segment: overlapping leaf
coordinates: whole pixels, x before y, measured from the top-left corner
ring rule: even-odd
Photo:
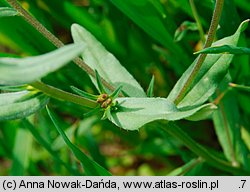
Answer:
[[[200,53],[217,54],[223,53],[230,54],[250,54],[250,48],[243,47],[239,47],[230,45],[221,45],[223,46],[210,47],[202,50],[196,53]]]
[[[47,75],[47,74],[56,70],[63,66],[76,57],[83,51],[85,46],[82,44],[70,44],[72,45],[67,45],[54,51],[47,53],[43,55],[24,58],[0,58],[0,85],[18,85],[30,83],[39,79]]]
[[[47,111],[54,125],[59,133],[62,137],[64,141],[77,158],[81,163],[87,175],[98,176],[109,176],[112,174],[93,160],[91,159],[84,153],[75,145],[71,142],[61,127],[59,126],[54,114],[47,108]]]
[[[218,55],[208,55],[205,60],[199,72],[190,88],[188,92],[178,105],[178,108],[195,105],[199,105],[205,102],[214,92],[216,88],[225,76],[227,72],[233,57],[233,54],[220,54]],[[238,40],[242,31],[246,29],[249,20],[245,20],[247,21],[242,22],[237,31],[231,36],[222,39],[214,43],[213,42],[213,46],[220,46],[225,44],[234,46],[237,45]],[[168,97],[169,101],[174,101],[178,95],[180,91],[190,75],[192,70],[194,67],[195,61],[186,71],[178,81],[175,86],[170,93]]]
[[[0,121],[5,120],[9,120],[23,118],[30,115],[34,113],[45,106],[46,105],[48,101],[48,97],[43,94],[40,93],[36,94],[26,91],[20,91],[22,92],[6,93],[0,94]]]
[[[18,13],[15,9],[8,7],[0,7],[0,17],[5,17],[14,16],[18,15]]]
[[[132,76],[119,62],[112,54],[108,52],[100,42],[91,34],[84,28],[77,24],[73,24],[71,30],[74,42],[78,43],[82,43],[86,44],[86,48],[82,52],[82,56],[84,60],[93,70],[97,70],[101,77],[102,77],[108,82],[116,88],[122,86],[125,94],[132,97],[146,97],[145,93],[139,84]],[[93,83],[96,84],[96,80],[92,79]]]
[[[175,104],[168,100],[164,98],[119,98],[115,100],[118,102],[117,111],[112,111],[109,120],[110,120],[119,127],[129,130],[136,130],[141,127],[147,123],[157,120],[164,120],[173,121],[182,119],[191,116],[197,112],[212,106],[216,107],[212,104],[206,104],[198,107],[188,108],[180,110],[176,108]]]

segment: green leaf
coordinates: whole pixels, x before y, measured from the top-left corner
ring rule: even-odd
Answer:
[[[185,36],[188,31],[197,31],[198,29],[197,24],[193,22],[188,21],[184,21],[177,29],[175,32],[174,39],[177,42],[182,40]]]
[[[224,55],[218,54],[220,55],[208,55],[203,63],[201,68],[198,73],[194,81],[191,85],[188,92],[185,96],[180,102],[177,107],[182,107],[199,105],[205,102],[214,92],[218,85],[222,80],[225,76],[227,72],[233,57],[233,55],[229,54],[222,54]],[[241,32],[245,30],[248,24],[249,20],[245,20],[247,21],[242,22],[237,31],[231,36],[222,39],[214,43],[213,42],[213,46],[218,46],[227,44],[228,45],[236,45],[240,36]],[[186,70],[182,76],[178,81],[170,93],[168,97],[169,101],[174,101],[177,96],[190,75],[193,68],[196,62],[193,62],[191,66]]]
[[[77,88],[73,86],[71,86],[71,88],[74,92],[83,97],[91,100],[95,101],[99,98],[97,97],[99,96],[91,94]]]
[[[121,86],[120,86],[115,90],[113,90],[115,91],[111,93],[109,97],[113,99],[113,100],[117,98],[121,92],[123,87]]]
[[[201,158],[196,158],[198,159],[193,159],[182,166],[177,168],[169,173],[168,176],[182,176],[186,174],[188,172],[193,169],[197,166],[201,165],[202,164],[204,160]]]
[[[187,120],[194,121],[198,121],[207,119],[211,117],[212,117],[212,115],[214,112],[218,107],[212,103],[210,103],[205,106],[207,107],[204,107],[192,115],[186,118]]]
[[[53,113],[47,108],[47,111],[54,125],[59,133],[62,137],[64,141],[68,146],[72,152],[73,152],[76,157],[81,163],[87,175],[91,176],[110,176],[111,174],[104,168],[91,159],[87,156],[76,146],[71,142],[62,129],[58,124],[56,119]]]
[[[235,89],[240,91],[244,91],[249,93],[250,91],[250,86],[248,86],[240,85],[232,83],[229,83],[229,86]]]
[[[27,119],[23,119],[22,122],[24,127],[27,128],[40,145],[41,145],[49,152],[56,162],[62,164],[71,174],[75,175],[79,175],[81,174],[77,171],[71,168],[69,165],[62,161],[57,152],[53,149],[52,148],[51,144],[48,143],[41,135],[37,130]]]
[[[131,130],[136,130],[146,124],[153,121],[158,120],[164,120],[173,121],[182,119],[190,116],[203,109],[203,108],[207,108],[211,104],[206,104],[198,107],[188,108],[177,109],[175,104],[164,98],[126,98],[117,98],[115,101],[119,102],[116,106],[117,110],[111,112],[111,116],[107,118],[117,126],[124,129]]]
[[[226,93],[223,98],[220,102],[218,106],[218,110],[214,113],[213,118],[214,125],[216,134],[223,150],[225,156],[232,164],[236,166],[242,164],[245,169],[250,170],[249,162],[248,158],[249,152],[242,139],[241,132],[240,134],[241,129],[240,125],[242,124],[241,114],[236,98],[236,93],[233,91]],[[225,80],[221,84],[216,92],[213,96],[213,98],[217,98],[220,94],[228,89],[228,82],[232,81],[228,74]]]
[[[155,79],[153,75],[152,78],[150,82],[149,86],[147,90],[147,96],[149,97],[153,97],[154,93],[153,95],[154,89],[154,79]]]
[[[250,48],[243,47],[239,47],[231,45],[221,45],[223,46],[210,47],[197,52],[195,54],[203,53],[210,54],[222,54],[220,53],[229,54],[250,54]]]
[[[15,139],[15,145],[13,151],[13,155],[14,159],[11,170],[11,175],[16,176],[22,176],[26,175],[26,172],[29,166],[29,160],[31,157],[32,153],[32,140],[33,142],[32,136],[29,132],[29,131],[22,128],[19,128]]]
[[[162,9],[160,3],[156,3],[152,1],[144,0],[128,0],[124,1],[118,0],[111,0],[111,2],[127,16],[137,25],[145,31],[149,35],[166,48],[167,48],[170,53],[171,59],[176,59],[175,66],[176,64],[179,68],[184,70],[183,67],[189,59],[185,51],[178,45],[174,42],[173,37],[174,30],[177,28],[170,15],[165,11],[163,15]]]
[[[71,31],[74,42],[80,43],[84,43],[86,45],[86,49],[83,50],[82,55],[84,60],[93,70],[97,70],[101,77],[105,79],[105,80],[116,88],[121,85],[123,86],[123,90],[127,95],[135,97],[144,97],[146,96],[143,90],[139,84],[132,76],[119,62],[112,54],[108,52],[100,42],[91,34],[84,28],[76,24],[72,24]],[[93,82],[97,88],[96,82],[93,78],[91,78]]]
[[[22,92],[6,93],[0,94],[0,121],[7,120],[9,120],[23,118],[30,115],[34,113],[45,106],[48,102],[48,97],[43,94],[40,93],[36,94],[32,94],[31,92],[25,91],[20,91]]]
[[[76,57],[83,51],[85,46],[78,44],[70,44],[72,45],[67,45],[63,47],[49,53],[43,55],[24,58],[0,58],[0,84],[5,85],[18,85],[30,83],[37,80],[58,69],[63,66]]]
[[[95,70],[95,74],[97,83],[97,87],[99,91],[100,94],[102,94],[106,93],[105,89],[102,83],[101,78],[97,70]]]
[[[8,7],[0,7],[0,18],[3,17],[15,16],[19,14],[18,13],[15,9]]]

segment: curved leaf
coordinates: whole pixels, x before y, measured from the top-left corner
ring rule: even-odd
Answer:
[[[112,111],[109,120],[119,127],[129,130],[136,130],[146,124],[153,121],[158,120],[164,120],[173,121],[178,120],[189,117],[199,111],[202,111],[202,109],[206,108],[212,104],[206,104],[198,107],[188,108],[177,109],[174,103],[164,98],[117,98],[116,101],[118,102],[116,111]]]
[[[15,9],[8,7],[0,7],[0,18],[3,17],[15,16],[19,14],[18,13]]]
[[[218,55],[208,55],[203,63],[201,68],[196,77],[185,97],[180,102],[177,107],[183,107],[190,106],[199,105],[205,102],[214,92],[218,85],[222,80],[225,76],[232,60],[233,56],[232,54],[220,54]],[[228,45],[236,45],[239,39],[241,32],[245,30],[248,24],[249,20],[245,20],[247,21],[242,22],[235,34],[231,36],[222,39],[214,43],[213,42],[213,46],[218,46],[227,44]],[[190,75],[195,64],[194,61],[192,64],[186,71],[178,81],[175,86],[170,93],[168,97],[169,101],[174,101],[177,96]]]
[[[64,141],[77,158],[81,163],[87,175],[98,176],[109,176],[112,174],[93,160],[91,159],[84,153],[75,145],[71,142],[61,127],[59,126],[54,114],[47,108],[47,111],[54,125],[59,133],[62,137]]]
[[[207,48],[197,52],[195,54],[199,53],[214,54],[219,54],[223,53],[228,54],[250,54],[250,48],[243,47],[239,47],[231,45],[223,45],[221,46],[216,46]]]
[[[101,43],[91,34],[84,28],[77,24],[73,24],[71,28],[72,36],[75,42],[79,43],[83,43],[87,46],[82,52],[82,56],[84,60],[93,70],[97,70],[101,77],[103,77],[105,80],[116,88],[123,85],[123,90],[126,95],[133,97],[146,97],[145,93],[139,84],[132,76],[119,62],[111,53],[107,51]],[[93,83],[97,86],[95,80],[91,77]]]
[[[18,85],[30,83],[39,79],[47,75],[47,74],[56,70],[63,66],[76,57],[83,51],[84,47],[82,44],[70,44],[72,45],[67,45],[54,51],[42,55],[24,58],[0,58],[0,84],[5,85]]]
[[[45,106],[48,102],[49,98],[43,94],[39,93],[34,95],[30,92],[26,91],[20,91],[22,92],[6,93],[0,94],[0,121],[17,119],[26,117],[34,113]]]

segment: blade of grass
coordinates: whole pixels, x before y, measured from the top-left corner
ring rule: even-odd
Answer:
[[[13,151],[13,159],[14,159],[11,170],[10,174],[14,176],[21,176],[25,175],[27,170],[29,166],[29,159],[31,154],[32,148],[32,137],[30,133],[26,130],[22,128],[19,128],[15,139],[15,145]]]
[[[181,130],[177,125],[172,122],[169,122],[165,125],[161,126],[163,130],[164,131],[175,137],[185,144],[188,148],[200,157],[204,159],[208,164],[218,169],[223,170],[227,172],[231,173],[235,175],[249,175],[250,173],[250,172],[247,171],[241,168],[235,167],[233,167],[230,163],[220,159],[212,154],[203,147],[200,145],[190,137],[189,138],[188,134]]]
[[[58,125],[57,121],[55,118],[54,114],[50,111],[48,107],[47,106],[47,111],[53,123],[57,130],[64,140],[67,145],[71,150],[76,157],[81,163],[87,175],[91,176],[107,176],[112,174],[106,170],[106,169],[102,167],[94,161],[92,160],[86,155],[76,146],[70,141],[64,132]]]
[[[73,175],[81,175],[81,173],[76,170],[75,170],[72,168],[67,164],[61,160],[57,152],[52,149],[49,143],[46,142],[41,136],[37,130],[27,119],[23,119],[22,122],[23,126],[29,130],[30,132],[40,145],[41,145],[51,154],[55,161],[56,161],[60,164],[61,164]]]
[[[191,170],[198,165],[204,162],[204,160],[203,159],[199,157],[200,158],[193,159],[184,165],[172,171],[167,175],[170,176],[181,176],[185,174]]]

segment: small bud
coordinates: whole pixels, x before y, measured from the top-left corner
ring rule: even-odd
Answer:
[[[107,108],[107,106],[108,106],[106,102],[103,102],[101,105],[102,108]]]
[[[112,99],[110,98],[109,98],[105,101],[107,105],[110,105],[112,103]]]
[[[102,103],[107,99],[108,95],[106,94],[102,94],[98,96],[100,97],[97,98],[97,103]]]

